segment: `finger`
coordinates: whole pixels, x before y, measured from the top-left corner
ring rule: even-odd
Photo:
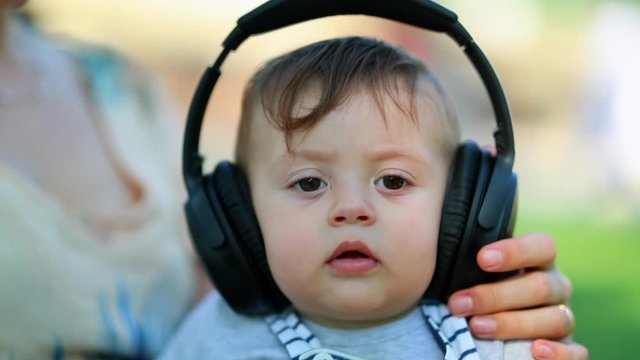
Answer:
[[[589,357],[588,350],[583,346],[579,344],[571,342],[572,343],[566,343],[544,340],[537,340],[532,343],[532,353],[537,360],[587,360]]]
[[[558,304],[567,302],[571,296],[572,287],[568,278],[558,271],[552,270],[545,271],[534,271],[493,283],[481,284],[471,288],[454,293],[449,299],[448,304],[453,315],[464,316],[496,313],[502,311],[520,309],[550,304]]]
[[[504,340],[509,339],[533,339],[537,338],[554,339],[561,339],[571,334],[575,325],[575,318],[569,308],[563,305],[555,305],[546,307],[517,311],[505,312],[489,315],[476,316],[471,318],[469,324],[472,333],[479,338],[500,339]]]
[[[501,272],[529,268],[547,269],[553,266],[556,255],[556,249],[554,241],[552,237],[546,234],[540,233],[533,233],[517,237],[498,241],[485,246],[478,252],[477,259],[478,264],[483,270],[491,272]]]

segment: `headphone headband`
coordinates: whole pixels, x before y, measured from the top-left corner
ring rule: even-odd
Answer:
[[[515,152],[511,119],[505,95],[496,74],[482,51],[459,21],[455,13],[429,0],[400,0],[391,2],[387,0],[272,0],[260,6],[239,19],[236,26],[223,42],[223,49],[213,65],[208,66],[201,78],[191,103],[188,115],[183,146],[183,176],[189,192],[197,188],[202,181],[202,158],[198,152],[200,133],[206,107],[216,83],[221,73],[220,69],[228,54],[235,49],[250,36],[274,30],[305,21],[335,15],[368,15],[397,21],[435,32],[444,32],[460,45],[470,61],[477,71],[489,95],[497,125],[494,138],[498,154],[494,172],[487,191],[487,201],[482,206],[479,216],[479,223],[486,228],[492,228],[500,215],[496,210],[496,205],[507,196],[509,175],[512,170]]]
[[[457,21],[457,15],[445,8],[433,2],[414,0],[391,2],[387,0],[352,0],[348,1],[338,0],[311,1],[305,0],[273,0],[262,5],[243,16],[237,22],[237,27],[223,43],[225,48],[236,49],[239,44],[249,36],[270,31],[313,19],[337,15],[366,15],[394,20],[438,32],[447,32]]]

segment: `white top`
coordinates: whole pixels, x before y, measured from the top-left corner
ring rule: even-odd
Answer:
[[[103,116],[98,116],[114,157],[124,171],[135,178],[142,188],[142,198],[115,218],[106,219],[70,210],[56,196],[23,177],[0,160],[0,359],[84,358],[90,354],[119,354],[138,358],[153,357],[165,343],[195,298],[195,278],[181,203],[184,199],[175,183],[178,167],[171,154],[179,155],[180,132],[171,130],[173,125],[163,110],[166,106],[147,78],[136,72],[136,83],[125,75],[133,69],[123,58],[103,50],[83,48],[73,55],[86,74],[98,109]],[[101,232],[96,231],[98,221]]]

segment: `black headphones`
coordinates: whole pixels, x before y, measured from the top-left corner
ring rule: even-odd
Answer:
[[[183,149],[183,174],[188,193],[185,211],[193,242],[211,280],[227,302],[236,312],[249,315],[263,315],[279,311],[291,304],[276,284],[268,267],[262,234],[253,209],[247,182],[240,170],[228,161],[219,162],[212,174],[202,174],[203,159],[198,152],[200,132],[206,107],[220,73],[220,68],[227,55],[251,35],[267,32],[308,20],[336,15],[360,14],[389,19],[448,35],[459,44],[479,74],[488,92],[497,122],[497,130],[493,133],[498,155],[494,157],[471,141],[459,145],[449,178],[442,211],[435,274],[424,297],[444,301],[456,290],[506,277],[512,273],[490,274],[479,269],[476,260],[477,251],[488,243],[511,236],[515,220],[517,177],[512,171],[514,156],[514,142],[508,105],[499,81],[486,57],[462,25],[458,22],[456,14],[432,1],[424,0],[271,0],[239,19],[236,26],[223,42],[223,50],[215,62],[205,70],[192,99],[185,130]]]

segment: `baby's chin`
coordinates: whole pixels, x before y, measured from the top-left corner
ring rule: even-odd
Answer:
[[[392,322],[405,316],[415,308],[417,302],[405,304],[388,304],[381,306],[375,306],[368,307],[364,304],[342,304],[345,306],[332,306],[331,308],[323,307],[319,309],[314,309],[310,311],[306,311],[297,307],[298,311],[304,316],[310,320],[324,326],[335,328],[364,328],[382,325]]]

